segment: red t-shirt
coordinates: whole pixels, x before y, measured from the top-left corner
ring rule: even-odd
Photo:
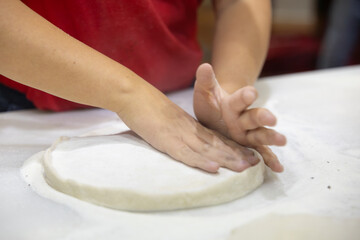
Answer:
[[[196,37],[196,14],[200,0],[108,0],[104,1],[72,0],[51,1],[45,0],[23,0],[25,4],[52,23],[70,35],[127,67],[160,90],[166,92],[190,86],[201,59],[201,52]],[[60,111],[87,107],[82,105],[65,100],[15,82],[0,75],[0,82],[23,93],[38,109]]]

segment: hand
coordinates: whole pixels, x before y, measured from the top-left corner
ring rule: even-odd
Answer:
[[[209,172],[217,172],[220,166],[236,171],[241,171],[258,162],[258,160],[250,150],[225,137],[218,133],[203,126],[179,107],[170,101],[166,96],[147,84],[143,86],[137,87],[134,94],[130,94],[126,105],[118,114],[129,127],[155,148],[190,166],[199,168]]]
[[[263,157],[266,164],[274,171],[279,172],[283,171],[283,168],[276,156],[267,145],[273,145],[282,146],[286,144],[286,138],[281,134],[271,129],[266,128],[265,126],[274,126],[276,123],[276,118],[269,110],[262,108],[247,109],[257,99],[257,93],[254,87],[250,86],[244,87],[238,90],[232,94],[228,94],[218,83],[213,70],[210,64],[203,64],[198,68],[194,90],[194,111],[197,118],[204,126],[217,131],[227,137],[233,140],[242,146],[251,147],[257,150]]]

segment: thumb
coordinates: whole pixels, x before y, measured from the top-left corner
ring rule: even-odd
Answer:
[[[195,83],[196,87],[200,87],[203,89],[211,90],[218,86],[218,83],[216,79],[215,74],[211,65],[207,63],[204,63],[199,66],[196,73],[196,81]]]

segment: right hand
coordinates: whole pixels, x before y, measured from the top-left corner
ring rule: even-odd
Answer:
[[[159,91],[146,83],[136,90],[135,94],[131,94],[130,98],[125,106],[118,113],[121,119],[135,132],[156,149],[169,155],[175,159],[189,166],[199,168],[208,172],[216,173],[220,166],[239,172],[259,162],[259,160],[252,151],[242,146],[218,133],[203,126],[196,120],[175,104]]]

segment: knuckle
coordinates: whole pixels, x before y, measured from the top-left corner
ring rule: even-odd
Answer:
[[[188,146],[184,144],[178,144],[178,145],[171,148],[167,151],[168,154],[172,156],[178,160],[185,158],[189,155],[190,150]]]
[[[204,143],[202,146],[202,151],[205,152],[209,152],[211,149],[211,145],[208,143]]]

